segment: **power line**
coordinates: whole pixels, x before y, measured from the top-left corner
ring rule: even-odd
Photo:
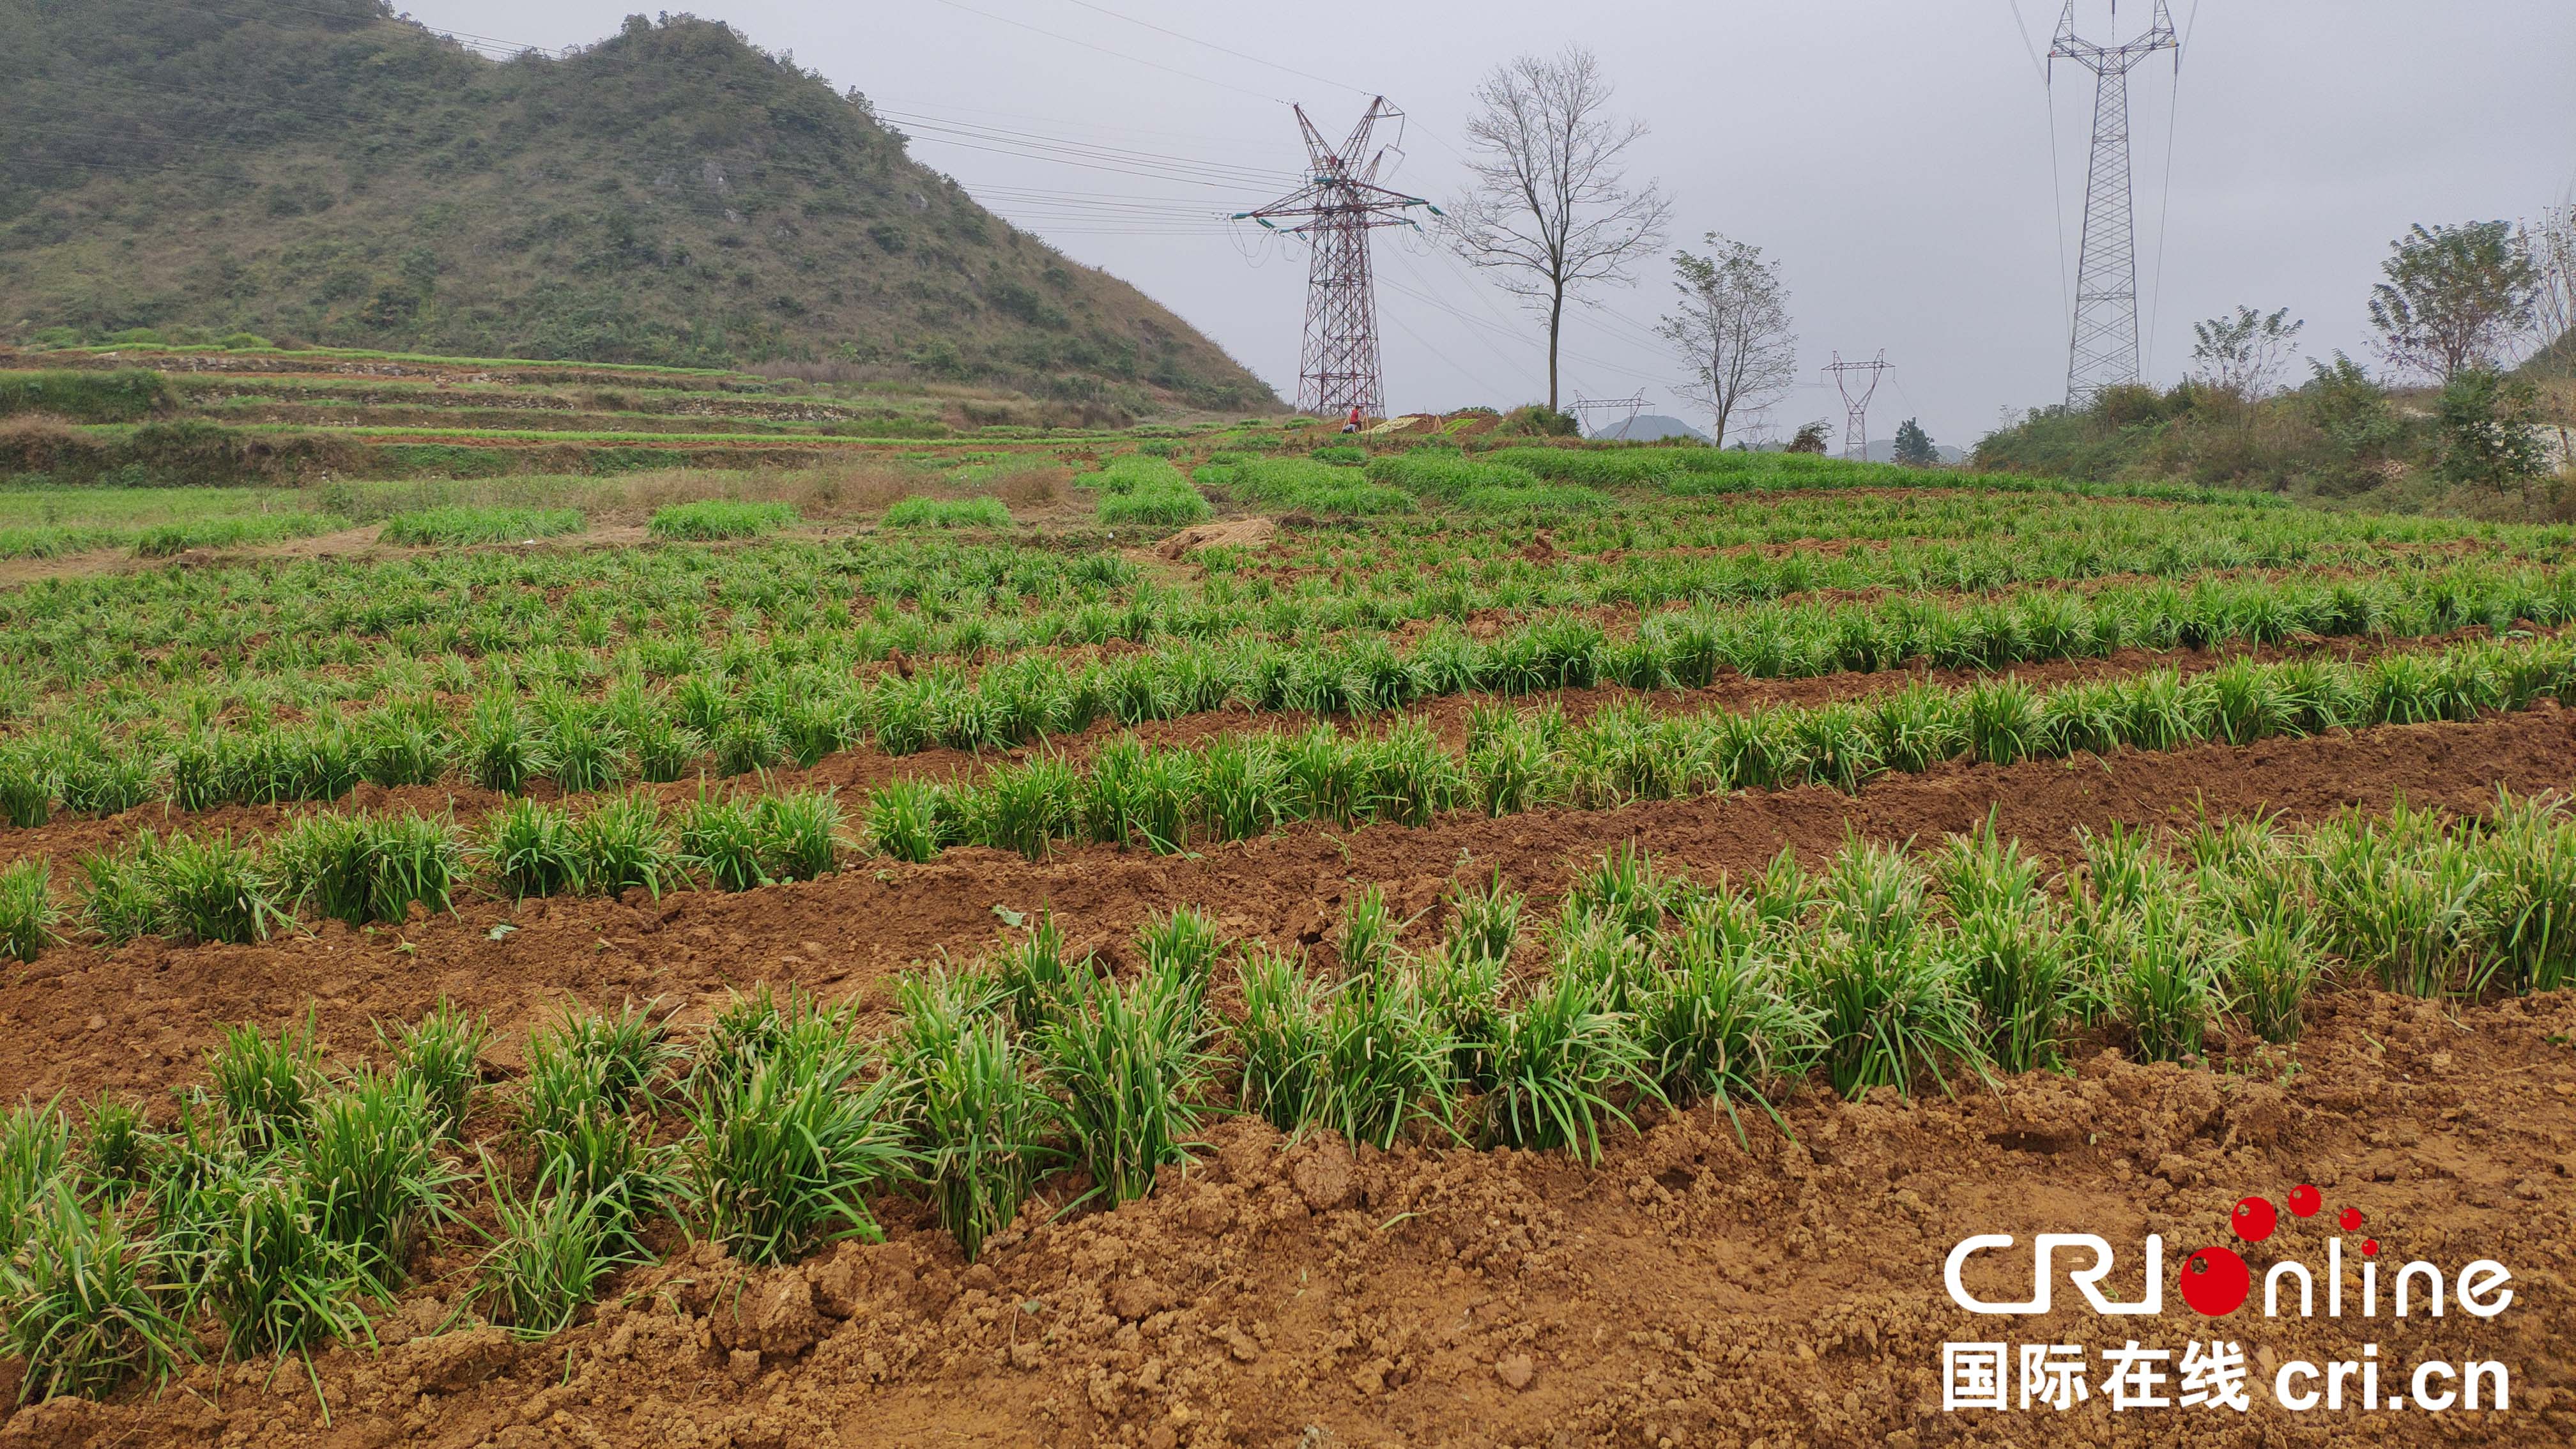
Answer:
[[[1273,60],[1211,42],[1113,10],[1088,0],[1066,0],[1071,4],[1199,46],[1290,74],[1366,95],[1377,94],[1368,89],[1285,65]]]
[[[950,8],[1008,25],[1088,50],[1256,98],[1282,104],[1286,101],[1206,76],[1118,51],[967,5],[958,0],[938,0]]]

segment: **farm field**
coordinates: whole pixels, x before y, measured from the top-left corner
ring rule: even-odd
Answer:
[[[2335,1215],[2287,1220],[2266,1246],[2230,1232],[2238,1201],[2309,1183],[2394,1264],[2511,1267],[2518,1303],[2369,1329],[2393,1363],[2492,1360],[2511,1372],[2511,1406],[2364,1420],[2378,1441],[2556,1444],[2575,1436],[2562,1286],[2576,1272],[2576,529],[2369,515],[2164,485],[2077,485],[1677,447],[1600,447],[1491,436],[1373,436],[1356,445],[1255,419],[1166,428],[970,425],[955,399],[792,395],[746,375],[263,352],[22,358],[0,493],[0,1274],[7,1370],[26,1388],[0,1437],[54,1445],[1941,1445],[2026,1443],[2038,1420],[1942,1411],[1941,1343],[1998,1335],[1953,1305],[1940,1276],[1972,1233],[2092,1232],[2321,1262]],[[2195,1443],[2184,1416],[2229,1412],[2227,1443],[2352,1443],[2352,1422],[2275,1403],[2267,1367],[2250,1408],[2176,1408],[2135,1427],[2100,1397],[2062,1427],[2082,1443]],[[2225,1325],[2259,1364],[2351,1356],[2352,1321],[2252,1314]],[[2173,1295],[2122,1333],[2178,1349],[2216,1330]],[[2098,1326],[2061,1305],[2015,1337]]]

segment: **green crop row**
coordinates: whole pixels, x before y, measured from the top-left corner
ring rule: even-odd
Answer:
[[[156,416],[171,407],[170,389],[163,373],[147,369],[107,370],[71,370],[0,372],[0,416],[38,412],[85,423],[132,422]]]
[[[1135,976],[1117,982],[1043,918],[973,967],[904,977],[891,1032],[863,1038],[856,1009],[762,986],[685,1040],[650,1006],[563,1015],[531,1034],[526,1077],[499,1102],[504,1139],[536,1164],[524,1195],[464,1133],[477,1116],[488,1022],[443,1001],[419,1021],[377,1027],[383,1065],[328,1072],[314,1026],[229,1029],[166,1131],[122,1103],[24,1105],[0,1118],[0,1314],[33,1393],[104,1396],[132,1379],[161,1380],[216,1341],[227,1358],[300,1353],[366,1335],[369,1308],[390,1307],[422,1242],[474,1218],[494,1224],[457,1305],[532,1338],[560,1331],[619,1271],[651,1262],[647,1228],[670,1217],[747,1265],[783,1263],[878,1229],[869,1198],[916,1194],[971,1262],[1014,1224],[1047,1178],[1078,1169],[1106,1204],[1142,1198],[1192,1156],[1199,1124],[1230,1104],[1290,1132],[1333,1130],[1354,1146],[1467,1143],[1598,1157],[1606,1139],[1661,1111],[1712,1102],[1747,1133],[1742,1107],[1769,1113],[1812,1081],[1851,1099],[2064,1066],[2078,1031],[2104,1029],[2140,1061],[2194,1061],[2298,1038],[2311,992],[2332,981],[2436,998],[2557,989],[2576,971],[2576,825],[2558,804],[2501,799],[2487,820],[2351,813],[2298,834],[2250,820],[2168,835],[2085,834],[2081,866],[2059,877],[1989,827],[1919,855],[1854,841],[1815,873],[1784,851],[1747,880],[1672,875],[1631,845],[1578,872],[1547,925],[1502,884],[1453,884],[1430,949],[1409,949],[1381,891],[1357,890],[1322,961],[1226,937],[1207,913],[1185,906],[1138,929]],[[462,1163],[470,1145],[485,1161],[482,1201]]]
[[[452,546],[519,542],[580,532],[585,526],[585,518],[578,510],[493,506],[445,506],[398,514],[385,521],[379,538],[385,543],[420,546]]]
[[[1097,471],[1076,476],[1075,486],[1099,491],[1096,519],[1104,526],[1178,527],[1206,519],[1214,510],[1167,457],[1141,452],[1113,457]]]
[[[1260,835],[1298,821],[1424,823],[1448,809],[1473,808],[1496,816],[1559,806],[1606,807],[1632,802],[1814,784],[1852,792],[1883,772],[1916,773],[1956,759],[2001,765],[2131,748],[2156,751],[2391,724],[2473,719],[2485,711],[2522,709],[2538,699],[2576,700],[2576,644],[2554,640],[2470,645],[2438,653],[2391,655],[2362,666],[2309,659],[2269,665],[2245,659],[2188,679],[2169,671],[2040,689],[2008,677],[1950,690],[1922,684],[1857,703],[1659,716],[1640,703],[1602,709],[1577,726],[1553,706],[1519,714],[1500,704],[1477,711],[1464,753],[1448,752],[1422,723],[1407,720],[1375,735],[1346,735],[1322,725],[1301,735],[1232,735],[1200,747],[1152,749],[1127,740],[1104,747],[1082,766],[1050,754],[996,767],[980,779],[889,784],[871,795],[868,833],[879,851],[916,861],[963,843],[1041,856],[1062,842],[1099,841],[1166,851]]]
[[[656,540],[707,541],[752,538],[775,532],[800,521],[795,507],[784,503],[713,499],[665,506],[656,510],[649,521],[649,531]]]
[[[2458,570],[2365,580],[2208,582],[2186,591],[2165,583],[1971,603],[1898,597],[1871,604],[1704,608],[1652,615],[1631,635],[1616,639],[1588,620],[1558,615],[1482,641],[1445,625],[1402,653],[1375,634],[1299,647],[1244,640],[1182,644],[1071,667],[1046,655],[1026,654],[971,672],[942,666],[858,682],[830,655],[781,668],[710,669],[701,655],[659,661],[693,666],[673,690],[650,690],[631,675],[595,702],[569,692],[563,680],[509,678],[486,690],[462,666],[450,692],[475,700],[460,716],[413,701],[294,728],[192,730],[168,741],[144,732],[121,744],[83,730],[29,734],[0,749],[0,809],[19,825],[41,823],[54,809],[117,810],[161,796],[187,807],[335,797],[357,783],[432,784],[454,770],[486,788],[515,790],[544,775],[570,790],[595,790],[637,778],[664,783],[710,767],[728,776],[792,760],[802,766],[866,741],[897,755],[930,747],[1005,748],[1115,720],[1129,725],[1224,708],[1365,715],[1471,691],[1514,695],[1608,684],[1640,689],[1707,686],[1726,671],[1767,679],[1928,666],[1969,670],[2110,654],[2117,650],[2275,644],[2298,636],[2428,637],[2470,626],[2559,625],[2576,619],[2576,573]],[[533,712],[515,697],[522,682],[536,689]]]
[[[736,673],[759,662],[952,656],[1048,645],[1255,633],[1281,640],[1497,611],[1771,598],[1812,589],[1886,586],[1986,588],[2131,570],[2172,576],[2210,569],[2403,562],[2292,524],[2310,515],[2270,515],[2258,532],[2174,525],[2185,515],[2173,510],[2141,533],[2069,531],[2042,541],[1714,555],[1640,551],[1602,559],[1466,556],[1484,545],[1482,534],[1388,541],[1320,556],[1311,571],[1286,580],[1244,569],[1240,553],[1218,550],[1195,585],[1143,597],[1135,567],[1111,553],[933,543],[892,533],[819,545],[792,541],[710,558],[690,549],[512,557],[453,555],[388,563],[263,565],[259,571],[56,579],[0,596],[0,623],[19,650],[14,669],[0,669],[0,716],[29,711],[46,690],[93,688],[91,701],[49,701],[42,710],[105,723],[173,710],[180,695],[200,717],[374,696],[432,669],[444,681],[475,657],[583,677],[710,653]],[[2527,551],[2518,533],[2489,545],[2506,554]],[[2533,536],[2534,557],[2564,552]]]
[[[323,812],[303,817],[259,845],[238,844],[228,835],[142,834],[121,850],[87,856],[78,863],[79,924],[113,945],[148,935],[186,942],[245,943],[297,928],[300,917],[400,923],[415,905],[443,913],[471,886],[509,897],[663,891],[695,883],[726,891],[818,877],[838,868],[841,813],[832,793],[803,791],[733,796],[706,790],[676,814],[643,793],[608,798],[580,813],[525,798],[491,814],[471,833],[449,818],[408,814]],[[21,960],[32,960],[61,926],[42,862],[23,863],[0,893],[9,915],[0,922],[0,940]]]
[[[1355,469],[1306,458],[1254,458],[1203,466],[1195,475],[1199,483],[1240,494],[1244,499],[1277,509],[1329,516],[1373,516],[1414,511],[1416,504],[1412,495],[1401,489],[1372,483]]]

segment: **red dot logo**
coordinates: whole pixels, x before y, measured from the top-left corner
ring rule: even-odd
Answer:
[[[2346,1208],[2340,1214],[2338,1220],[2340,1228],[2347,1233],[2360,1230],[2364,1223],[2364,1215],[2357,1208]]]
[[[2235,1233],[2241,1240],[2249,1242],[2262,1242],[2274,1232],[2277,1222],[2276,1210],[2266,1197],[2250,1196],[2240,1200],[2234,1207],[2230,1222]]]
[[[2286,1197],[2290,1211],[2296,1216],[2304,1219],[2315,1215],[2321,1209],[2321,1194],[2314,1185],[2302,1184],[2292,1189]]]
[[[2379,1245],[2375,1239],[2365,1239],[2360,1247],[2361,1253],[2367,1257],[2375,1257],[2379,1251]]]
[[[2179,1277],[2179,1290],[2190,1307],[2204,1316],[2217,1317],[2232,1313],[2246,1301],[2250,1288],[2250,1273],[2245,1261],[2231,1250],[2213,1246],[2196,1251],[2184,1261]]]

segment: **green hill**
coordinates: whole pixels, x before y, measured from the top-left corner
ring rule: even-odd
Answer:
[[[70,328],[84,341],[150,328],[178,341],[242,331],[312,343],[451,354],[711,366],[786,361],[847,364],[853,377],[888,374],[1001,384],[1063,399],[1169,397],[1212,408],[1275,406],[1270,390],[1187,324],[1125,283],[1075,262],[985,211],[952,182],[913,160],[866,104],[711,20],[631,17],[619,34],[567,56],[488,60],[392,15],[378,0],[225,0],[219,7],[146,0],[0,0],[0,289],[0,334]]]

